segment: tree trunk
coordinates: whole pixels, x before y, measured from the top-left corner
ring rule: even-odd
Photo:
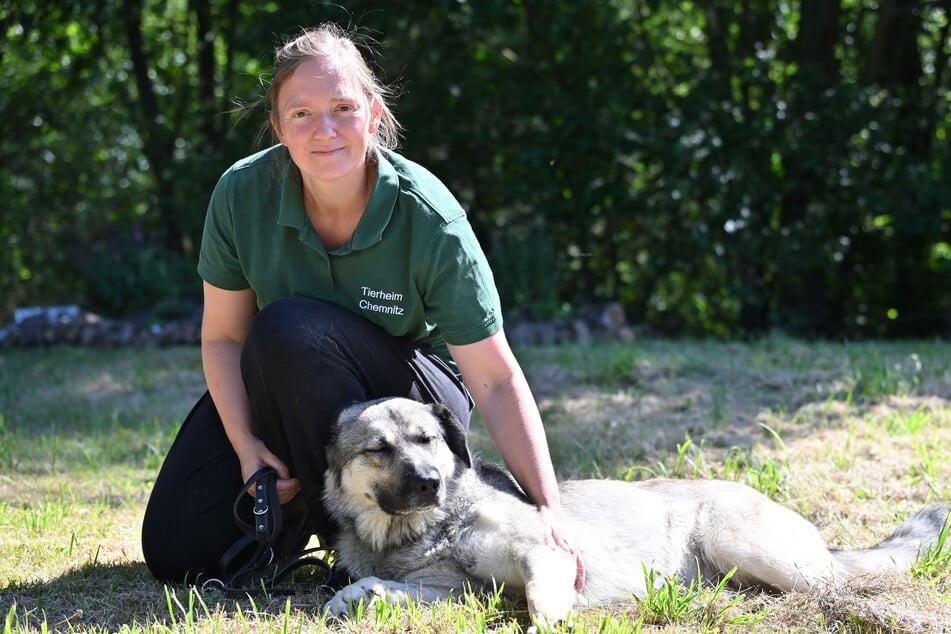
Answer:
[[[829,334],[833,326],[829,321],[833,308],[828,294],[825,256],[822,244],[813,239],[815,227],[824,225],[830,219],[815,217],[817,212],[809,210],[817,198],[823,198],[828,168],[837,164],[834,158],[828,163],[824,159],[840,155],[839,145],[843,142],[834,130],[820,136],[804,133],[803,142],[820,146],[813,151],[814,156],[823,157],[817,162],[802,161],[800,153],[791,153],[784,157],[785,182],[795,185],[785,188],[782,197],[782,224],[792,239],[782,241],[785,248],[779,293],[779,303],[792,329],[803,335],[812,336]],[[827,89],[835,85],[838,78],[838,66],[835,55],[841,5],[839,0],[802,0],[800,11],[800,28],[793,46],[794,58],[800,68],[795,76],[796,92],[789,106],[790,120],[801,121],[821,107],[822,96]],[[828,238],[827,231],[819,231],[818,235]]]
[[[881,0],[875,32],[869,46],[867,71],[870,81],[886,86],[916,86],[921,73],[921,66],[917,42],[920,18],[916,14],[921,3],[917,0]]]
[[[213,153],[220,145],[218,130],[216,125],[215,72],[215,56],[214,45],[215,33],[212,22],[211,7],[209,0],[191,0],[190,5],[195,14],[197,23],[196,45],[197,55],[198,82],[199,120],[198,126],[202,137],[203,145],[202,152]]]
[[[932,128],[923,86],[920,81],[923,74],[918,41],[921,30],[920,2],[916,0],[882,0],[873,37],[869,45],[867,75],[870,81],[889,90],[901,100],[891,141],[894,146],[906,148],[908,154],[923,162],[931,155]],[[910,191],[907,205],[895,209],[892,215],[895,232],[887,255],[894,263],[893,307],[897,310],[898,318],[889,325],[891,333],[907,336],[932,327],[934,315],[932,292],[937,282],[925,264],[934,237],[929,228],[935,226],[935,219],[926,215],[939,213],[924,206],[915,193]],[[904,181],[900,183],[910,188],[919,184]]]
[[[795,53],[798,63],[816,76],[821,85],[826,87],[834,84],[838,77],[838,63],[834,53],[838,35],[838,23],[841,11],[841,7],[838,1],[822,0],[801,0],[800,27],[795,44]]]
[[[141,28],[142,14],[142,0],[127,0],[123,14],[123,21],[137,90],[141,121],[139,128],[143,143],[143,151],[149,163],[151,172],[155,181],[156,204],[163,229],[163,240],[165,248],[177,253],[183,252],[183,233],[175,216],[172,195],[175,186],[172,165],[174,144],[171,135],[167,133],[161,122],[161,112],[156,94],[149,73],[149,62],[145,47]]]

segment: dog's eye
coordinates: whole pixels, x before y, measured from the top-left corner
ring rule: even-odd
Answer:
[[[385,445],[375,445],[370,447],[369,447],[364,450],[365,453],[374,454],[381,454],[390,450],[389,446]]]
[[[430,444],[435,440],[435,436],[422,436],[418,438],[417,442],[420,444],[426,445]]]

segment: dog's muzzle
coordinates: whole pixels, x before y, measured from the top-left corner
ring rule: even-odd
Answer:
[[[395,515],[404,515],[432,508],[440,505],[444,498],[444,488],[442,478],[436,469],[423,470],[411,468],[405,474],[395,489],[381,491],[377,491],[377,502],[381,509],[387,513]]]

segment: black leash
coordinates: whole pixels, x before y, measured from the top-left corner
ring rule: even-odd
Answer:
[[[297,593],[297,588],[278,585],[299,569],[306,566],[318,566],[330,576],[332,567],[325,561],[313,554],[319,552],[326,552],[331,549],[323,547],[300,548],[282,558],[278,556],[277,542],[283,528],[284,517],[283,510],[278,498],[276,484],[279,476],[271,467],[264,467],[256,472],[244,483],[235,500],[233,511],[235,522],[245,535],[229,548],[220,559],[219,568],[222,573],[220,578],[210,578],[202,584],[202,590],[215,588],[233,596],[253,596],[269,594],[286,595]],[[240,508],[246,499],[247,491],[253,487],[252,522],[242,517]],[[246,558],[245,562],[231,572],[236,562]]]
[[[279,534],[283,526],[283,511],[278,499],[276,486],[277,478],[276,472],[271,467],[264,467],[255,472],[244,485],[233,505],[233,515],[236,523],[246,535],[253,535],[258,543],[267,543]],[[239,506],[244,499],[244,494],[253,486],[254,490],[253,494],[254,502],[252,510],[253,516],[253,525],[241,518]]]

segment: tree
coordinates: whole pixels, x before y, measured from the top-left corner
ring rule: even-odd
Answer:
[[[49,4],[28,0],[0,10],[5,39],[0,52],[0,195],[0,268],[5,308],[27,301],[91,301],[114,310],[139,309],[198,286],[193,267],[207,200],[216,179],[230,163],[254,150],[264,111],[235,113],[232,102],[258,99],[276,39],[327,19],[356,28],[383,80],[403,88],[395,109],[405,129],[404,152],[440,176],[462,201],[495,269],[506,306],[548,315],[589,302],[622,301],[630,317],[668,332],[726,336],[780,329],[802,335],[853,336],[948,332],[951,309],[951,177],[949,165],[949,8],[946,0],[801,0],[797,2],[616,0],[564,3],[555,10],[537,0],[475,3],[422,0],[394,9],[375,0],[284,5],[240,3],[236,0],[97,0]],[[155,265],[167,271],[188,270],[156,284],[147,277]]]

